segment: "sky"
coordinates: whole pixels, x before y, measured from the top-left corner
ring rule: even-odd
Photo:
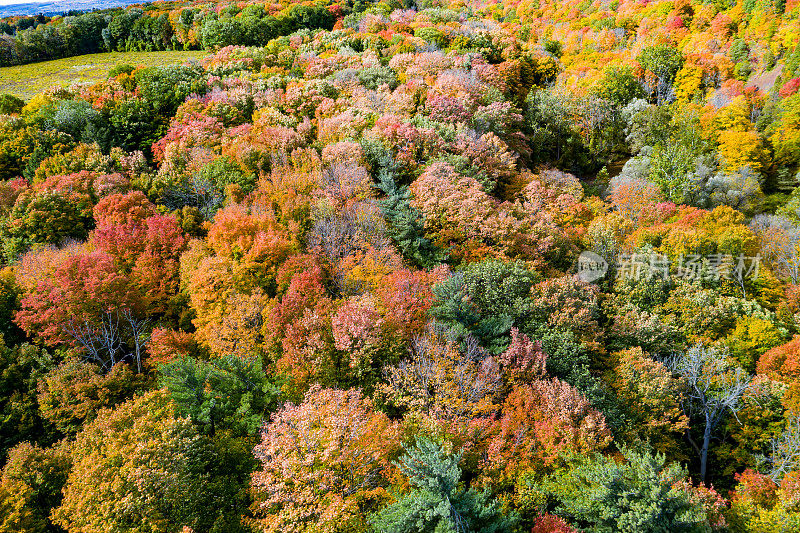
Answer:
[[[0,0],[0,5],[9,5],[25,3],[45,3],[51,0]]]

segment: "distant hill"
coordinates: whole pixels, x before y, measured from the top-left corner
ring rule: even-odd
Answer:
[[[0,6],[0,17],[35,15],[41,14],[48,15],[53,15],[72,10],[89,11],[96,9],[103,9],[129,5],[139,3],[143,3],[139,0],[56,0],[51,2],[34,2],[5,5]]]

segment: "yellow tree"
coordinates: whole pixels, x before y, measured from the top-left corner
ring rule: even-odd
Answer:
[[[662,363],[654,360],[644,353],[639,346],[613,354],[614,368],[610,376],[609,383],[623,403],[629,416],[629,423],[625,429],[625,440],[649,441],[655,449],[662,452],[675,451],[675,433],[682,434],[688,427],[688,418],[682,413],[677,400],[681,393],[681,384]]]

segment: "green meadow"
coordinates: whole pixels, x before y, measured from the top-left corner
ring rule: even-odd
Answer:
[[[79,56],[25,65],[0,68],[0,93],[9,93],[27,100],[33,96],[55,85],[66,86],[76,83],[93,82],[103,79],[112,67],[122,64],[154,66],[161,65],[179,64],[189,60],[199,60],[207,55],[207,51],[161,51],[159,52],[114,52]]]

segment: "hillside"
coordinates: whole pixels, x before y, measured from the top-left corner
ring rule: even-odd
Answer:
[[[41,14],[50,16],[63,14],[72,11],[90,11],[100,9],[106,9],[125,6],[132,4],[141,3],[137,0],[56,0],[52,1],[41,1],[26,3],[23,2],[0,5],[0,17],[35,16]]]
[[[89,84],[106,80],[110,70],[121,65],[152,66],[165,66],[183,63],[187,61],[199,61],[207,54],[203,51],[168,51],[166,52],[114,52],[98,54],[91,54],[19,66],[0,67],[0,93],[5,93],[24,99],[29,99],[53,87],[62,87],[67,88],[75,84]]]
[[[0,53],[16,70],[0,103],[0,532],[562,532],[800,532],[800,3],[793,1],[699,2],[695,1],[347,2],[273,4],[168,2],[70,17],[9,18]],[[62,69],[90,65],[91,79],[67,78]]]

